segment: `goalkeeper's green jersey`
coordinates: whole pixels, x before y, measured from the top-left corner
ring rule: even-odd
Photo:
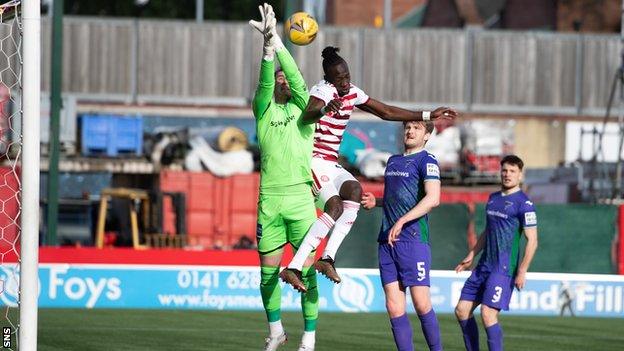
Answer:
[[[253,112],[256,119],[256,130],[261,156],[261,190],[274,187],[280,187],[312,182],[311,164],[314,130],[314,123],[304,124],[301,117],[309,99],[309,94],[304,80],[288,50],[282,49],[276,53],[290,88],[292,96],[286,104],[279,104],[274,101],[275,74],[274,61],[262,60],[261,65],[259,83],[252,104]]]

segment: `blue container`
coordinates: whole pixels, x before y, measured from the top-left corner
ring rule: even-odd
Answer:
[[[82,154],[86,156],[91,156],[102,155],[114,157],[120,155],[142,155],[143,131],[143,120],[141,116],[92,115],[83,115],[81,121],[81,144]]]

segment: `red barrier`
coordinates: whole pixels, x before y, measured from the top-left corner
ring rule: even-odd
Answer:
[[[484,187],[476,189],[464,188],[454,188],[442,187],[441,191],[440,202],[443,203],[486,203],[490,193],[499,189],[496,185],[493,187]],[[380,182],[361,181],[363,192],[371,192],[376,197],[383,197],[384,188],[384,184]]]
[[[618,224],[618,229],[619,233],[618,240],[618,255],[617,260],[619,268],[618,271],[619,274],[624,275],[624,205],[620,205],[619,209]]]
[[[247,239],[248,241],[255,242],[255,236],[257,224],[257,208],[260,178],[258,173],[247,175],[237,175],[227,178],[227,184],[225,198],[229,199],[229,207],[225,207],[224,213],[230,216],[224,220],[229,224],[229,234],[227,242],[227,247],[232,247],[238,244],[243,244],[243,239]]]
[[[258,253],[254,250],[232,250],[228,251],[212,250],[199,251],[174,249],[158,249],[136,250],[132,248],[106,248],[102,249],[90,248],[56,247],[39,247],[39,263],[105,264],[147,264],[170,265],[200,265],[255,266],[259,265]],[[292,260],[292,251],[287,247],[282,260],[282,267]],[[4,262],[16,262],[18,257],[11,253],[4,256]]]
[[[442,188],[440,199],[440,203],[486,203],[490,195],[490,191],[451,191],[447,189]]]
[[[191,172],[165,171],[160,174],[160,187],[162,191],[178,191],[186,194],[187,204],[187,232],[190,245],[205,248],[230,248],[242,242],[244,237],[250,242],[255,242],[257,204],[259,188],[259,173],[221,178],[215,176],[208,172]],[[163,212],[165,233],[174,234],[175,216],[170,202],[165,198]]]
[[[384,189],[384,183],[378,182],[374,182],[360,181],[360,183],[362,187],[363,192],[371,192],[376,198],[380,198],[383,197]]]

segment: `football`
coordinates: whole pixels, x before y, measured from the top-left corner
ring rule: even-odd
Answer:
[[[292,43],[302,46],[310,44],[316,37],[318,30],[318,24],[314,18],[309,14],[305,12],[296,12],[285,21],[285,31],[286,35]]]

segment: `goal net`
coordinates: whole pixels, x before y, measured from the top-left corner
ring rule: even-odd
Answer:
[[[40,41],[40,0],[0,1],[0,304],[4,310],[0,317],[0,330],[2,334],[0,348],[16,350],[36,350],[38,278],[37,274],[38,246],[39,137]]]

